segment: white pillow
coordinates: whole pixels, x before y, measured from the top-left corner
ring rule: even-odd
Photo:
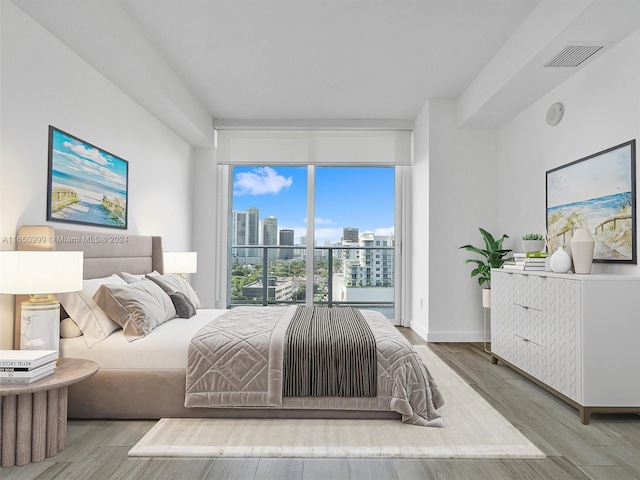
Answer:
[[[116,330],[121,327],[109,318],[103,310],[94,301],[93,296],[101,285],[126,285],[127,283],[122,278],[115,274],[111,276],[103,278],[93,279],[83,281],[83,291],[57,294],[58,299],[69,315],[78,326],[82,332],[85,340],[89,348],[100,341],[103,340]]]
[[[145,278],[145,274],[132,274],[125,272],[121,272],[121,276],[128,284],[137,282],[138,281],[144,278]],[[156,271],[154,271],[148,274],[149,275],[161,275]]]
[[[168,294],[175,292],[180,292],[187,296],[196,309],[202,308],[202,305],[196,293],[188,282],[182,277],[176,274],[163,274],[165,275],[157,274],[158,275],[151,274],[146,277],[157,284]]]

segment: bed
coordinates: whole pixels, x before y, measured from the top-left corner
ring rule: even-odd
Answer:
[[[226,358],[220,355],[223,367],[210,369],[205,373],[189,373],[189,359],[194,349],[194,339],[205,336],[219,342],[220,333],[214,330],[241,323],[246,327],[251,321],[237,322],[238,315],[248,319],[266,315],[277,318],[273,322],[274,332],[286,328],[297,309],[296,305],[285,307],[246,307],[230,310],[200,309],[189,319],[177,318],[158,325],[147,334],[133,341],[127,337],[126,328],[107,332],[102,339],[88,346],[90,335],[61,338],[60,356],[92,359],[100,365],[100,370],[92,378],[69,387],[69,418],[155,419],[166,417],[363,418],[396,418],[409,423],[428,426],[441,426],[443,422],[437,410],[444,403],[436,385],[417,355],[399,332],[379,313],[371,311],[357,312],[366,319],[380,346],[377,354],[378,372],[385,372],[386,376],[378,376],[375,395],[368,397],[328,397],[282,396],[282,374],[266,368],[260,394],[247,397],[244,393],[227,392],[219,395],[220,378],[227,378],[230,369],[237,369],[236,363],[247,362],[246,348]],[[128,235],[106,234],[101,232],[58,229],[48,226],[24,226],[18,234],[24,237],[46,234],[51,241],[36,247],[46,249],[83,251],[85,284],[125,272],[140,277],[155,271],[162,275],[162,242],[160,237]],[[264,348],[282,365],[282,344],[276,341]],[[420,398],[420,411],[414,411],[404,398],[396,398],[399,389],[402,397]],[[185,402],[185,396],[199,385],[213,385],[209,392],[199,391]],[[219,352],[226,341],[210,348],[212,352]],[[16,340],[19,336],[20,321],[15,321]],[[34,246],[24,242],[18,247],[25,250]],[[245,345],[251,334],[237,341]],[[405,377],[400,388],[396,379],[400,376]],[[275,338],[275,333],[268,332],[262,337]],[[189,384],[190,376],[200,381]]]

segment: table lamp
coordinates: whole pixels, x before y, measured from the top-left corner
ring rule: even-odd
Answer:
[[[164,273],[175,273],[180,275],[186,279],[184,274],[197,272],[197,252],[164,252],[163,255]]]
[[[0,293],[17,295],[26,294],[30,296],[30,300],[21,303],[21,349],[59,350],[60,304],[51,294],[78,291],[83,289],[83,252],[33,251],[0,251]]]

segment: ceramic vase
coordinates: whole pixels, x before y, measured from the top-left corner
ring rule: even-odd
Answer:
[[[595,241],[588,229],[577,229],[574,233],[571,240],[571,247],[573,259],[574,273],[579,274],[590,274],[593,260]]]
[[[552,271],[558,273],[564,273],[568,272],[571,268],[572,262],[571,258],[567,252],[565,251],[563,247],[558,247],[554,253],[550,257],[549,263]]]

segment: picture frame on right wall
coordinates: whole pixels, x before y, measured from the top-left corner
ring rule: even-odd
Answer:
[[[549,250],[554,251],[557,247],[569,245],[573,232],[579,228],[588,228],[595,241],[594,262],[632,264],[637,264],[636,211],[636,178],[635,139],[553,169],[546,171],[546,216],[547,230],[550,241]]]

